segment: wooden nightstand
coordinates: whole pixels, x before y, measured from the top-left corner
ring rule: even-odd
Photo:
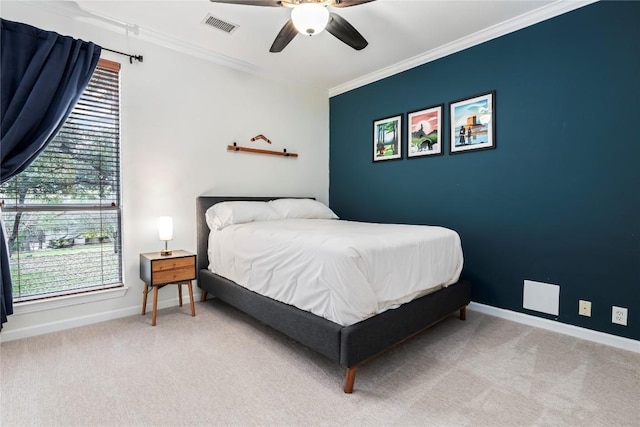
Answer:
[[[179,301],[180,308],[182,305],[182,285],[187,285],[189,293],[192,316],[195,316],[195,309],[192,285],[191,281],[196,279],[196,255],[186,251],[180,250],[173,250],[173,255],[163,256],[158,252],[140,254],[140,277],[145,284],[143,300],[142,315],[146,314],[147,296],[149,291],[149,287],[153,287],[153,301],[152,326],[156,326],[157,300],[158,289],[169,284],[173,284],[178,285]]]

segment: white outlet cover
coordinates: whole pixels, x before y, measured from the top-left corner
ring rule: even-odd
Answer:
[[[627,326],[627,321],[628,309],[622,307],[612,306],[612,323]]]

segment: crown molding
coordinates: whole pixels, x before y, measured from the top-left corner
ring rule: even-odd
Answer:
[[[266,78],[272,80],[282,81],[288,83],[309,86],[309,84],[292,78],[285,78],[262,67],[202,48],[144,27],[119,21],[70,7],[63,1],[30,1],[21,2],[22,4],[46,11],[73,20],[97,27],[128,37],[134,37],[139,40],[211,62],[230,68]],[[116,45],[110,48],[117,48]]]
[[[552,18],[599,1],[600,0],[560,0],[535,10],[492,26],[457,40],[395,64],[329,89],[329,98],[402,72],[460,51]]]
[[[211,51],[177,39],[138,25],[130,24],[84,11],[78,5],[76,9],[65,5],[66,2],[58,1],[24,1],[22,3],[60,15],[64,17],[98,27],[129,37],[135,37],[140,40],[206,60],[235,69],[255,74],[268,75],[269,73],[264,68]]]
[[[485,42],[563,14],[599,1],[600,0],[559,0],[535,10],[487,28],[453,42],[438,47],[393,65],[373,72],[327,90],[329,98],[416,67]],[[237,70],[277,81],[318,88],[304,81],[289,76],[285,79],[281,75],[269,71],[265,68],[199,47],[162,34],[156,31],[84,12],[79,16],[78,11],[64,5],[69,2],[57,1],[31,1],[20,2],[72,19],[78,19],[83,22],[103,28],[130,37],[135,37],[141,40]]]

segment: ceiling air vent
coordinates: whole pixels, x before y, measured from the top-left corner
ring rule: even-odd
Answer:
[[[210,14],[208,14],[201,23],[211,27],[222,31],[228,34],[230,34],[238,28],[238,25],[236,25],[215,17]]]

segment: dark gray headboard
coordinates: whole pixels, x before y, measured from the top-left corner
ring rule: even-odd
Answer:
[[[280,198],[283,196],[257,197],[248,196],[244,197],[240,196],[198,196],[196,202],[196,213],[197,235],[197,266],[198,270],[207,268],[209,263],[207,251],[209,232],[209,228],[206,222],[205,214],[208,208],[217,203],[227,201],[268,201]]]
[[[198,196],[196,202],[197,246],[197,258],[198,270],[207,268],[209,263],[207,251],[209,232],[209,228],[206,222],[205,214],[208,208],[217,203],[227,201],[270,201],[279,197],[245,197],[231,196],[227,197],[223,196]]]

